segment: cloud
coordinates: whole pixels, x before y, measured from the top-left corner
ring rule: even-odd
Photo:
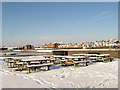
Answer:
[[[98,18],[101,17],[102,17],[111,13],[107,11],[100,13],[94,17]]]
[[[113,14],[109,12],[105,11],[107,12],[104,12],[100,13],[92,18],[94,22],[95,21],[103,21],[111,19],[113,16]]]

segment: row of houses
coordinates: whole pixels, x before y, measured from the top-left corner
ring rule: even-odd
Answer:
[[[34,46],[32,45],[27,45],[23,46],[19,46],[17,47],[7,46],[9,47],[4,46],[0,47],[0,50],[23,50],[34,49]]]
[[[84,48],[82,49],[87,48],[120,48],[120,40],[118,41],[115,39],[112,39],[108,40],[104,40],[93,42],[89,42],[75,43],[74,44],[70,43],[65,43],[59,42],[61,43],[56,43],[56,42],[43,45],[41,45],[39,49],[52,49],[55,48],[62,49],[66,48],[64,49],[68,48],[66,49],[73,48],[80,48],[80,49]],[[9,47],[2,46],[4,47],[0,47],[0,50],[26,50],[33,49],[33,50],[38,48],[37,46],[37,48],[32,45],[24,45],[26,46],[13,47],[9,46]]]
[[[69,43],[52,43],[46,44],[41,46],[41,48],[95,48],[102,47],[100,48],[104,47],[107,48],[112,47],[116,48],[114,47],[120,47],[120,41],[118,41],[115,39],[111,39],[106,41],[105,40],[93,42],[89,42],[79,43],[73,43],[75,44]]]

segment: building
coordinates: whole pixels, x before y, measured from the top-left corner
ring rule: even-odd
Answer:
[[[30,45],[27,45],[22,48],[26,50],[29,49],[34,49],[34,46]]]
[[[49,43],[47,46],[47,48],[59,48],[57,47],[61,44],[57,43]]]

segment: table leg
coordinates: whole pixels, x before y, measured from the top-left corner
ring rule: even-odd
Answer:
[[[50,64],[51,62],[51,60],[47,60],[49,61]]]
[[[56,57],[55,60],[54,59],[53,63],[54,65],[56,61]]]
[[[10,62],[10,68],[12,68],[12,64]]]
[[[60,60],[61,60],[59,57],[59,62],[60,64]]]
[[[40,64],[42,64],[42,61],[40,61]]]
[[[86,60],[85,65],[88,66],[88,62]]]
[[[14,69],[15,62],[14,60],[12,68],[13,67]]]
[[[69,59],[66,59],[68,60],[64,63],[68,66],[68,63]]]
[[[95,62],[97,62],[99,57],[98,56],[95,60]]]
[[[51,66],[47,65],[47,70],[51,70],[48,68]]]
[[[110,62],[112,62],[112,57],[109,57]]]
[[[6,61],[7,63],[7,67],[9,65],[8,61]]]
[[[28,75],[30,72],[30,68],[31,67],[27,67],[28,71]],[[27,64],[27,66],[30,65],[30,62],[26,62]]]
[[[7,61],[7,66],[9,66],[9,59],[7,59],[7,60],[6,63]]]
[[[17,64],[17,67],[19,71],[19,64]]]
[[[24,66],[24,61],[21,67],[21,71],[22,71]]]
[[[86,58],[82,60],[86,61],[85,62],[85,66],[89,66],[88,65],[87,63],[88,63]]]
[[[104,57],[102,57],[103,62],[105,63]]]
[[[77,66],[77,64],[75,62],[74,65],[75,69]]]
[[[28,69],[28,74],[32,72],[30,72],[30,67],[26,68]]]

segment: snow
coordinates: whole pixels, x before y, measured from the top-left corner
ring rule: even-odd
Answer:
[[[6,64],[4,61],[0,61],[0,73],[2,76],[2,87],[5,88],[23,88],[21,87],[30,88],[66,88],[118,88],[118,60],[120,59],[114,59],[114,61],[105,63],[104,62],[100,62],[90,63],[89,66],[86,66],[80,65],[76,68],[73,67],[75,66],[63,66],[57,65],[51,66],[49,71],[46,71],[44,66],[40,69],[35,70],[37,71],[33,71],[29,74],[26,74],[27,70],[23,70],[22,72],[18,71],[15,71],[15,68],[8,68],[7,69]],[[17,83],[16,81],[17,79]]]

